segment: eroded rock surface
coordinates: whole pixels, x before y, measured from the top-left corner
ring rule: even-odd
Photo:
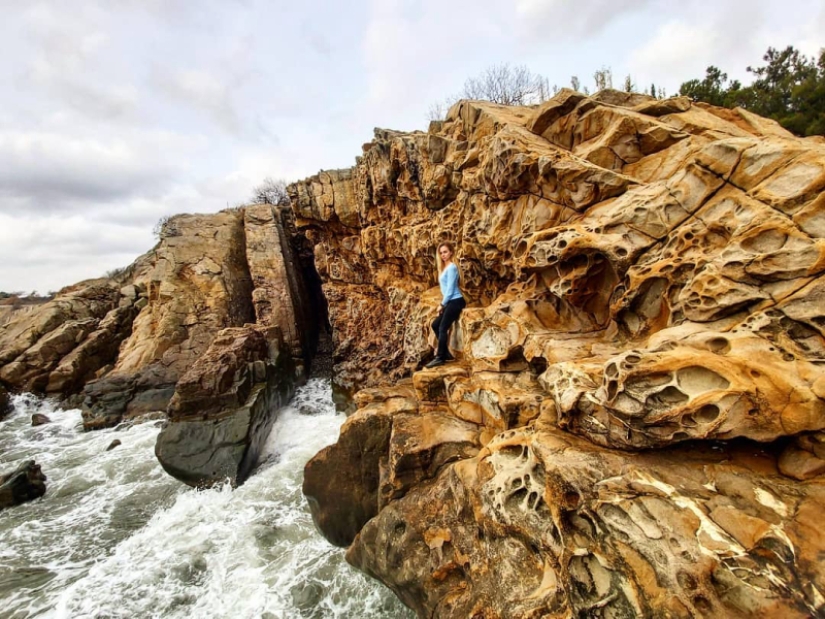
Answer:
[[[317,525],[336,544],[351,543],[347,559],[389,585],[421,617],[644,616],[807,616],[825,613],[822,579],[814,559],[824,548],[811,518],[823,507],[821,431],[825,430],[825,149],[819,141],[795,138],[776,124],[747,112],[610,91],[591,97],[565,90],[546,103],[530,109],[463,100],[425,133],[378,130],[353,169],[324,172],[289,188],[298,225],[311,241],[330,307],[338,382],[345,387],[372,387],[336,443],[307,464],[305,486]],[[461,363],[416,372],[432,353],[429,325],[438,302],[434,256],[442,239],[456,243],[463,290],[469,301],[451,346]],[[410,389],[389,386],[411,375]]]
[[[697,617],[759,616],[768,617],[807,617],[821,614],[825,584],[818,557],[825,547],[818,520],[825,503],[822,483],[798,484],[777,473],[774,456],[755,446],[696,446],[630,456],[601,448],[552,427],[498,434],[478,456],[445,469],[435,482],[418,486],[389,505],[365,525],[346,555],[351,563],[388,584],[420,617],[457,617]]]

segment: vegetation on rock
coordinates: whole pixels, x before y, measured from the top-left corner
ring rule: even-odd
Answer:
[[[800,136],[825,135],[825,49],[821,50],[819,58],[805,56],[791,45],[782,50],[770,47],[763,57],[766,66],[746,68],[755,78],[752,84],[745,86],[738,80],[728,80],[728,75],[716,66],[709,66],[703,79],[693,79],[683,83],[680,88],[680,93],[694,100],[728,108],[741,107],[759,115],[775,120],[788,130]]]

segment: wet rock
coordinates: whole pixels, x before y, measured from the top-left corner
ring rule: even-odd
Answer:
[[[304,471],[303,492],[309,504],[313,519],[320,532],[332,543],[339,546],[348,546],[366,522],[378,513],[382,471],[388,460],[394,414],[417,411],[417,403],[410,387],[400,387],[390,390],[361,391],[358,402],[359,410],[350,416],[342,426],[339,440],[314,456],[307,464]]]
[[[39,413],[34,413],[31,418],[31,425],[35,427],[51,423],[51,419],[47,415]]]
[[[1,420],[12,412],[14,408],[9,395],[5,388],[0,384],[0,420]]]
[[[241,328],[229,328],[220,332],[204,355],[200,357],[179,381],[167,411],[169,420],[158,436],[155,453],[165,470],[171,475],[190,485],[201,487],[229,481],[238,485],[247,478],[256,463],[279,409],[288,401],[301,377],[297,375],[289,348],[284,344],[276,327],[265,328],[249,325]]]
[[[109,445],[106,450],[106,451],[110,451],[114,449],[122,444],[120,440],[118,439],[114,439]]]
[[[0,509],[14,506],[43,496],[46,491],[46,477],[42,472],[40,467],[33,459],[22,463],[14,471],[0,475]]]

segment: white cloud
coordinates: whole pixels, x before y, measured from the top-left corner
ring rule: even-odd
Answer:
[[[719,37],[722,35],[709,24],[691,24],[680,21],[670,21],[660,27],[653,38],[630,54],[628,65],[634,74],[642,77],[645,85],[648,81],[655,81],[659,84],[667,83],[671,92],[682,81],[679,76],[690,76],[703,77],[705,68],[719,61],[717,53]],[[677,78],[668,80],[670,76]]]
[[[162,72],[157,75],[156,82],[161,89],[170,96],[196,109],[204,110],[222,128],[231,133],[237,133],[240,129],[240,120],[233,101],[234,86],[228,79],[219,77],[205,70],[180,70],[172,73]]]
[[[578,37],[591,37],[597,34],[612,22],[627,15],[641,10],[651,3],[651,0],[581,0],[575,3],[568,0],[516,0],[516,9],[522,29],[533,36],[552,36],[567,39]]]
[[[716,3],[709,5],[698,0],[687,0],[671,12],[673,17],[658,25],[651,37],[629,53],[627,61],[628,70],[644,85],[653,81],[659,85],[667,85],[669,94],[675,93],[681,83],[693,78],[703,79],[707,67],[714,64],[730,77],[748,84],[753,77],[745,71],[747,66],[759,66],[768,47],[782,48],[792,44],[804,52],[813,53],[817,46],[813,41],[818,40],[820,46],[825,44],[822,34],[825,29],[825,11],[819,3],[802,0],[780,4],[768,0],[734,1]]]
[[[128,263],[153,244],[151,229],[159,217],[180,212],[210,212],[240,203],[265,176],[295,180],[323,169],[350,166],[375,126],[403,129],[425,129],[428,105],[460,90],[464,80],[497,63],[523,64],[563,85],[574,72],[587,84],[594,70],[607,63],[618,82],[629,71],[640,85],[701,77],[710,63],[732,74],[759,61],[767,46],[796,44],[810,55],[824,45],[825,11],[820,0],[735,0],[666,2],[662,0],[449,0],[363,0],[336,4],[321,0],[287,3],[258,0],[78,0],[70,3],[51,0],[1,0],[0,36],[5,51],[0,61],[0,287],[52,289]]]

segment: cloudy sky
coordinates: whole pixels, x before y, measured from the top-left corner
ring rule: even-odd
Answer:
[[[0,291],[49,291],[127,264],[154,244],[152,228],[161,216],[183,212],[212,212],[245,201],[254,185],[267,176],[295,181],[325,168],[349,167],[376,126],[408,130],[426,128],[430,104],[461,89],[464,80],[497,63],[523,64],[562,87],[568,85],[573,74],[592,89],[592,73],[609,66],[618,84],[628,74],[643,88],[654,82],[674,94],[683,80],[702,76],[710,63],[747,82],[746,66],[759,64],[766,47],[792,44],[812,55],[825,45],[825,5],[819,0],[577,0],[352,0],[345,2],[310,0],[0,0],[0,267]]]

